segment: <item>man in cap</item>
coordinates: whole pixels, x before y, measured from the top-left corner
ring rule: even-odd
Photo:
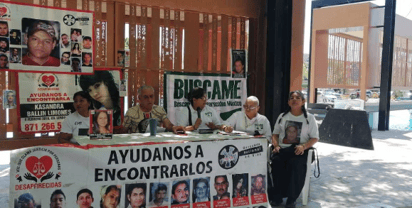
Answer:
[[[60,60],[50,55],[56,45],[57,41],[56,36],[56,31],[49,21],[36,20],[29,26],[26,34],[27,36],[27,43],[28,51],[24,57],[23,56],[22,62],[24,65],[43,66],[60,66]]]
[[[35,202],[32,195],[30,193],[26,193],[21,195],[18,197],[18,202],[17,202],[19,206],[17,207],[24,208],[35,208],[36,206],[35,207]]]

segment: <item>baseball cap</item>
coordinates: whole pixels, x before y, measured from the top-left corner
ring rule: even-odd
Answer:
[[[35,20],[28,28],[28,29],[27,33],[29,37],[32,36],[35,32],[40,31],[40,30],[45,32],[51,37],[54,39],[56,39],[56,32],[54,28],[50,22],[48,21]]]
[[[33,197],[30,193],[27,193],[20,195],[18,199],[18,202],[27,202],[34,201]]]

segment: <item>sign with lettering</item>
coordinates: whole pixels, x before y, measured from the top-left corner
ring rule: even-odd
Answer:
[[[94,15],[92,11],[85,11],[22,3],[0,0],[0,71],[4,70],[30,72],[46,72],[80,74],[93,74],[93,54],[94,50],[93,43],[94,38],[93,36],[94,26],[93,28]]]
[[[95,71],[95,75],[75,75],[47,73],[18,73],[18,78],[19,82],[18,89],[18,113],[20,120],[20,132],[25,133],[52,132],[59,132],[62,126],[62,123],[67,116],[74,112],[73,99],[74,94],[79,91],[88,91],[92,98],[92,106],[99,110],[103,104],[99,102],[99,97],[105,97],[110,96],[113,104],[114,120],[116,127],[121,121],[121,113],[119,93],[119,85],[121,77],[120,70],[116,69],[104,70],[100,69]],[[97,83],[103,87],[107,88],[109,95],[102,95],[102,93],[94,93],[90,94],[89,89],[94,87]]]
[[[168,113],[168,118],[174,123],[176,120],[176,114],[178,114],[182,108],[186,108],[189,103],[187,96],[191,89],[197,87],[201,87],[206,91],[207,105],[215,109],[220,116],[222,120],[227,120],[234,112],[242,110],[242,103],[247,99],[247,85],[246,78],[231,78],[230,75],[224,74],[212,74],[186,73],[170,72],[165,74],[164,78],[165,82],[164,87],[164,107]]]
[[[32,199],[35,207],[49,207],[59,195],[64,195],[60,202],[63,207],[99,207],[100,203],[107,203],[109,199],[113,207],[182,207],[186,208],[195,207],[199,208],[224,207],[252,207],[267,206],[267,140],[263,138],[249,138],[245,139],[190,142],[190,138],[183,143],[179,142],[174,143],[162,142],[154,144],[142,144],[99,146],[92,145],[84,146],[59,145],[33,147],[11,151],[9,208],[15,207],[19,201],[26,199]]]

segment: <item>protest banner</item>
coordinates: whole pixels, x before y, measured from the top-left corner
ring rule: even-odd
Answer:
[[[105,102],[111,101],[113,107],[111,108],[114,112],[113,119],[113,125],[117,126],[121,121],[121,103],[118,89],[121,78],[120,69],[110,69],[100,70],[95,70],[95,75],[76,75],[45,73],[18,73],[17,78],[19,82],[18,87],[18,109],[20,132],[24,133],[56,132],[60,131],[61,125],[65,118],[74,111],[73,102],[73,95],[79,91],[86,91],[91,95],[94,108],[99,109],[103,108],[99,98],[101,97],[105,98],[109,96],[112,99],[105,99]],[[100,87],[105,88],[104,92],[108,92],[110,95],[103,95],[100,93],[89,92],[88,90],[90,86],[94,87],[96,82]],[[112,103],[118,103],[117,105]]]
[[[236,139],[193,142],[194,137],[181,142],[167,142],[104,146],[104,145],[73,146],[67,145],[57,145],[33,147],[11,151],[9,208],[14,207],[21,196],[31,196],[39,207],[49,207],[54,193],[61,191],[66,195],[64,202],[65,207],[77,207],[81,193],[88,193],[92,198],[87,207],[100,207],[99,203],[105,203],[107,192],[114,197],[116,207],[128,207],[132,202],[134,206],[151,207],[242,207],[267,206],[267,188],[266,180],[255,183],[257,177],[266,177],[267,165],[267,140],[259,138]],[[132,201],[131,193],[140,193],[140,200]],[[237,194],[239,179],[243,185],[241,194]]]
[[[206,104],[214,108],[223,120],[225,120],[230,117],[233,113],[242,109],[242,102],[244,102],[247,97],[247,86],[246,79],[242,78],[231,78],[230,75],[222,74],[210,74],[188,73],[168,72],[170,73],[165,73],[164,80],[164,107],[168,113],[168,117],[173,124],[176,120],[176,114],[178,114],[182,108],[186,108],[189,103],[186,97],[190,90],[196,87],[202,87],[206,92],[207,102]]]
[[[0,31],[0,59],[5,56],[10,62],[3,66],[0,65],[0,70],[20,71],[29,72],[44,72],[82,74],[89,74],[93,73],[93,35],[94,29],[93,25],[94,13],[90,11],[85,11],[28,4],[6,1],[0,1],[0,25],[8,29]]]

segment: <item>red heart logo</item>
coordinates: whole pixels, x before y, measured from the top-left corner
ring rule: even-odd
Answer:
[[[45,84],[48,86],[52,85],[54,83],[55,79],[55,77],[53,75],[47,76],[46,75],[42,77],[42,80],[44,83]]]
[[[52,158],[48,156],[42,156],[40,159],[35,156],[30,156],[26,161],[26,167],[29,172],[39,179],[48,172],[51,168],[53,164]]]
[[[7,12],[7,8],[5,7],[0,7],[0,16],[2,16],[6,14]]]

